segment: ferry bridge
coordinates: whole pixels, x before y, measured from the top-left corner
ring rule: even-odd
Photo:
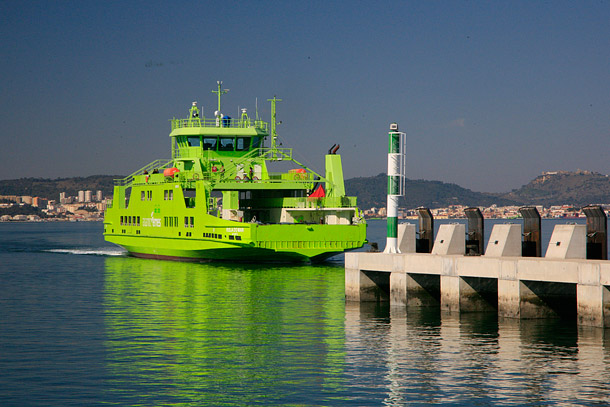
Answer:
[[[345,285],[346,301],[387,301],[396,306],[440,306],[441,310],[462,312],[483,311],[497,312],[499,316],[513,318],[537,318],[575,316],[580,325],[610,327],[610,263],[607,258],[607,217],[600,206],[590,206],[583,209],[587,217],[586,225],[573,224],[555,225],[545,256],[541,257],[541,219],[535,207],[520,208],[524,224],[494,224],[485,252],[483,237],[483,218],[478,208],[467,208],[468,230],[464,224],[442,224],[434,238],[433,217],[427,208],[419,208],[419,230],[415,231],[415,225],[406,223],[398,225],[398,253],[351,252],[345,254]]]

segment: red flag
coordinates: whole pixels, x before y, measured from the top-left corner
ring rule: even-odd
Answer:
[[[317,188],[309,197],[310,198],[319,198],[327,196],[326,195],[323,186],[320,184]]]

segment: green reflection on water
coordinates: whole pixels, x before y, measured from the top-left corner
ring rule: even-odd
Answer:
[[[344,275],[342,266],[278,266],[182,263],[118,257],[105,259],[104,309],[107,338],[107,366],[113,395],[136,404],[160,403],[178,405],[205,404],[249,404],[255,402],[280,401],[284,404],[300,401],[305,397],[334,396],[344,386],[342,377],[345,361],[345,334]]]

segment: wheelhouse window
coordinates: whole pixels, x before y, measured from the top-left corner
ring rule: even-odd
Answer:
[[[213,137],[207,137],[203,139],[203,149],[206,150],[216,150],[217,140],[217,138]]]
[[[263,141],[262,137],[258,137],[258,136],[256,137],[252,137],[252,149],[259,148],[261,145],[262,139]]]
[[[200,137],[198,136],[189,136],[188,139],[188,145],[194,147],[199,147],[200,145]]]
[[[234,149],[234,142],[235,142],[234,138],[228,138],[222,137],[224,138],[220,138],[219,152],[220,151],[233,151]]]
[[[236,141],[236,146],[235,150],[238,151],[245,151],[249,150],[250,144],[250,138],[248,137],[238,137]]]

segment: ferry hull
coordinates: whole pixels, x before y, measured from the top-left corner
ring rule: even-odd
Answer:
[[[187,257],[131,252],[128,253],[134,257],[147,259],[166,260],[190,262],[231,261],[242,262],[253,262],[280,263],[321,262],[337,254],[343,253],[343,251],[335,252],[328,252],[317,255],[311,257],[304,253],[278,252],[266,249],[254,249],[246,251],[242,250],[238,251],[232,250],[210,250],[197,253],[192,253],[192,257]]]
[[[362,247],[365,241],[366,231],[366,224],[355,225],[258,225],[255,232],[261,239],[241,242],[219,241],[212,241],[208,239],[186,238],[177,238],[107,234],[105,239],[120,246],[133,256],[144,258],[187,261],[233,261],[256,262],[319,262],[335,255]]]

